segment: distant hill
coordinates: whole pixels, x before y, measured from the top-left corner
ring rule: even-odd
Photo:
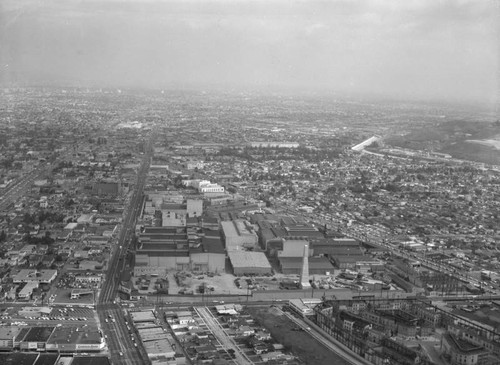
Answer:
[[[432,125],[427,125],[414,130],[403,136],[390,136],[385,139],[385,143],[392,146],[417,150],[425,150],[446,153],[456,158],[492,164],[500,165],[500,149],[495,148],[492,143],[486,143],[485,140],[496,140],[500,141],[500,122],[472,122],[460,120],[442,122]]]

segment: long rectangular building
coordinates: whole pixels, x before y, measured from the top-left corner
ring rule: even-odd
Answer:
[[[256,248],[258,243],[258,237],[256,233],[251,226],[250,223],[244,220],[236,220],[232,221],[225,221],[221,222],[223,236],[225,240],[226,251],[234,251],[241,250],[249,248]]]
[[[272,268],[267,258],[264,253],[260,252],[240,251],[231,251],[227,253],[233,267],[234,273],[236,276],[253,274],[256,275],[264,275],[272,273]]]
[[[136,252],[134,272],[135,277],[145,274],[154,274],[163,275],[169,270],[174,270],[179,271],[188,270],[204,272],[225,272],[225,254],[219,232],[215,231],[205,230],[203,239],[190,243],[194,239],[190,239],[186,228],[182,229],[177,229],[158,227],[149,227],[139,238],[140,243]]]

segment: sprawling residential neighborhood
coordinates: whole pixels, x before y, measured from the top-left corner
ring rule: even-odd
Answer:
[[[404,146],[400,137],[418,135],[434,117],[424,118],[415,109],[398,107],[402,122],[392,123],[393,106],[337,101],[328,105],[316,99],[264,99],[253,93],[230,99],[217,95],[82,89],[5,88],[1,91],[0,124],[0,363],[19,361],[28,364],[390,364],[497,364],[500,353],[500,270],[499,229],[500,165],[487,160],[458,157],[429,142],[426,147]],[[440,112],[449,116],[436,128],[453,131],[450,138],[457,138],[468,127],[455,121],[468,111],[443,107]],[[489,118],[478,120],[489,133],[500,133],[499,122]],[[362,123],[368,114],[373,123]]]

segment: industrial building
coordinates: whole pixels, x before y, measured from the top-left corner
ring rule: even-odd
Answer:
[[[334,267],[328,258],[323,256],[313,256],[313,249],[309,248],[307,240],[299,239],[283,239],[280,244],[277,242],[269,245],[270,253],[277,256],[280,266],[280,268],[283,274],[294,274],[301,275],[304,252],[304,246],[308,246],[307,253],[309,272],[310,275],[324,275],[329,272],[333,272]]]
[[[145,215],[153,217],[157,211],[161,212],[163,227],[185,227],[188,218],[201,217],[203,213],[203,200],[198,198],[183,199],[185,198],[181,195],[173,195],[168,192],[147,192],[147,199],[144,206],[144,211]]]
[[[304,252],[304,245],[308,245],[308,241],[299,239],[298,240],[292,239],[283,239],[281,250],[278,249],[276,253],[277,253],[278,258],[287,257],[302,257]],[[308,256],[309,258],[312,254],[312,249],[309,249]]]
[[[161,211],[162,215],[162,227],[173,227],[186,226],[187,218],[200,217],[203,213],[203,201],[195,199],[187,199],[185,203],[181,204],[171,203],[165,203],[163,202],[156,208]]]
[[[143,233],[139,236],[139,246],[136,251],[135,264],[134,272],[136,277],[144,274],[163,274],[167,270],[189,270],[189,248],[186,228],[147,227]]]
[[[354,269],[359,262],[366,262],[371,259],[363,253],[360,247],[359,242],[353,239],[345,238],[337,238],[332,240],[320,241],[313,243],[313,250],[314,256],[327,256],[335,265],[341,269]]]
[[[272,268],[267,258],[264,253],[260,252],[240,251],[229,251],[228,254],[230,261],[234,271],[234,275],[238,276],[247,275],[266,275],[272,273]]]
[[[216,236],[212,236],[208,235],[202,238],[201,242],[198,246],[190,248],[190,262],[192,271],[199,272],[205,272],[220,273],[225,271],[225,252],[218,232]]]
[[[260,214],[252,216],[252,222],[258,225],[259,229],[259,235],[261,247],[273,256],[277,255],[276,250],[283,250],[283,240],[314,242],[324,240],[324,235],[315,227],[304,221],[299,218],[293,217],[280,216],[271,214]]]
[[[258,240],[258,236],[249,222],[245,220],[236,220],[232,221],[225,221],[221,222],[223,238],[224,238],[226,250],[227,252],[247,249],[253,249],[257,248]]]
[[[201,235],[205,237],[190,237],[186,228],[147,227],[143,233],[139,236],[139,246],[136,252],[134,272],[134,276],[157,274],[157,275],[164,274],[169,270],[174,270],[179,271],[188,270],[206,272],[225,272],[225,253],[218,231],[203,230]]]
[[[309,275],[327,275],[334,272],[334,267],[327,257],[309,257],[308,259]],[[286,275],[292,275],[294,274],[299,275],[301,274],[303,259],[302,257],[283,257],[279,259],[281,272]]]

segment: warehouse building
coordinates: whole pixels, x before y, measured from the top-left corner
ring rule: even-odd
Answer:
[[[190,265],[192,271],[203,272],[221,273],[225,271],[225,251],[218,232],[212,232],[203,237],[200,244],[195,247],[190,248]]]
[[[278,248],[277,253],[278,258],[287,257],[303,257],[304,253],[304,246],[308,245],[308,241],[299,239],[298,240],[292,239],[285,239],[282,243],[282,247],[280,251]],[[309,249],[308,257],[312,256],[312,249]]]
[[[244,220],[236,220],[232,221],[225,221],[221,222],[222,230],[223,237],[225,241],[226,251],[242,250],[247,249],[253,249],[257,248],[258,241],[258,237],[253,228],[248,221]]]
[[[324,235],[315,227],[301,219],[296,217],[281,217],[281,221],[280,223],[286,232],[286,237],[290,239],[304,239],[310,242],[316,240],[323,239]]]
[[[334,267],[327,257],[309,257],[308,260],[309,271],[309,275],[327,275],[334,272]],[[280,267],[282,273],[288,275],[294,274],[299,275],[301,274],[303,259],[302,257],[283,257],[279,259]]]
[[[269,246],[271,252],[278,256],[281,272],[284,274],[294,274],[301,275],[302,270],[304,251],[304,247],[310,243],[306,240],[300,239],[284,239],[281,244],[277,243]],[[334,267],[327,257],[319,256],[313,256],[313,248],[308,248],[308,259],[309,275],[324,275],[329,272],[333,272]]]
[[[359,242],[353,239],[345,238],[339,238],[335,239],[312,243],[314,256],[325,256],[340,269],[354,269],[358,262],[365,262],[371,260],[363,252],[360,247]]]
[[[225,253],[220,235],[218,231],[205,230],[200,240],[195,234],[191,239],[189,232],[184,228],[147,227],[145,231],[139,238],[139,246],[136,252],[134,272],[134,276],[147,275],[163,275],[169,270],[183,271],[188,270],[203,272],[207,272],[220,273],[225,271]]]
[[[68,327],[63,326],[59,327],[56,327],[48,340],[46,344],[46,351],[55,351],[63,353],[86,352],[98,352],[105,348],[104,338],[101,336],[101,332],[97,328],[87,327]]]
[[[234,271],[234,275],[238,276],[247,275],[266,275],[272,273],[272,268],[267,258],[264,253],[260,252],[238,251],[231,251],[227,253]]]
[[[188,237],[186,228],[147,227],[144,232],[139,236],[139,244],[136,252],[134,272],[135,276],[156,274],[157,275],[164,275],[167,270],[176,270],[180,271],[189,269],[189,254]]]
[[[259,234],[261,247],[267,252],[273,255],[272,249],[277,246],[281,247],[283,242],[283,238],[287,235],[285,230],[280,227],[263,227],[259,222]]]

